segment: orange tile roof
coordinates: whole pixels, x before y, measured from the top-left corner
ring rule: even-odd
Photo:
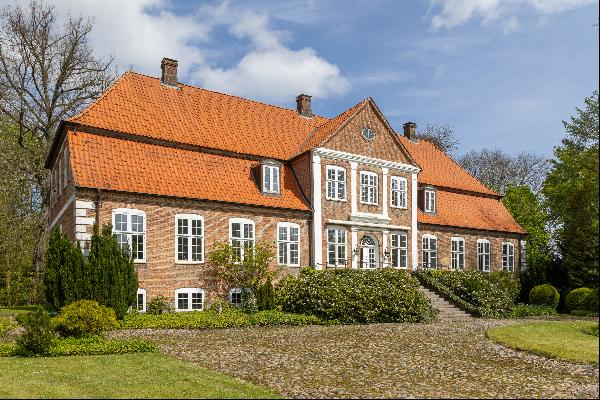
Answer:
[[[78,115],[68,120],[87,126],[186,144],[282,160],[287,160],[294,156],[301,145],[317,127],[329,120],[320,116],[309,118],[299,115],[295,110],[282,108],[182,84],[176,89],[161,84],[160,79],[143,75],[133,72],[126,72],[98,99]]]
[[[287,166],[281,169],[281,196],[261,195],[250,170],[259,162],[246,159],[218,155],[92,134],[80,131],[75,134],[69,129],[68,140],[73,177],[76,186],[148,194],[239,203],[253,205],[302,210],[310,210],[298,188],[292,173]]]
[[[419,210],[418,217],[418,222],[440,225],[485,230],[509,232],[524,234],[525,232],[521,226],[515,222],[512,216],[500,200],[493,198],[459,193],[442,190],[436,191],[436,215],[425,213]]]
[[[403,136],[399,136],[402,143],[416,162],[422,169],[418,177],[420,183],[425,183],[435,186],[456,189],[497,196],[499,197],[498,193],[488,188],[482,183],[470,174],[453,159],[430,142],[425,140],[420,140],[413,142]]]

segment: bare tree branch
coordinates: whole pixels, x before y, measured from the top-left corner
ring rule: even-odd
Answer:
[[[454,132],[454,128],[446,124],[427,124],[424,129],[419,131],[417,134],[417,138],[430,141],[441,150],[449,154],[451,154],[458,149],[459,141]]]

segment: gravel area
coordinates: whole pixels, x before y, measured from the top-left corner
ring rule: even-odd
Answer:
[[[156,342],[164,352],[272,389],[287,397],[302,398],[388,398],[393,397],[446,398],[450,397],[523,398],[598,398],[598,366],[571,363],[511,350],[488,340],[485,336],[486,328],[517,322],[508,320],[471,320],[441,321],[430,324],[383,324],[327,327],[321,326],[297,327],[261,327],[221,330],[146,330],[114,331],[111,336],[143,337]]]

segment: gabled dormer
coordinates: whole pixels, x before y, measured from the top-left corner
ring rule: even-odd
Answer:
[[[263,160],[260,165],[259,176],[260,187],[262,194],[269,195],[281,195],[281,171],[282,165],[276,161],[268,160]]]

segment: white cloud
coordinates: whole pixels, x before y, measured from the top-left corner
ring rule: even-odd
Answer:
[[[595,3],[595,0],[431,0],[433,7],[442,5],[439,13],[432,16],[431,21],[431,28],[435,31],[442,29],[449,29],[460,25],[477,16],[482,17],[482,24],[486,25],[496,23],[500,25],[505,33],[511,32],[519,28],[520,24],[515,15],[517,13],[522,11],[526,6],[538,13],[545,14],[553,14],[563,12],[583,6]]]

